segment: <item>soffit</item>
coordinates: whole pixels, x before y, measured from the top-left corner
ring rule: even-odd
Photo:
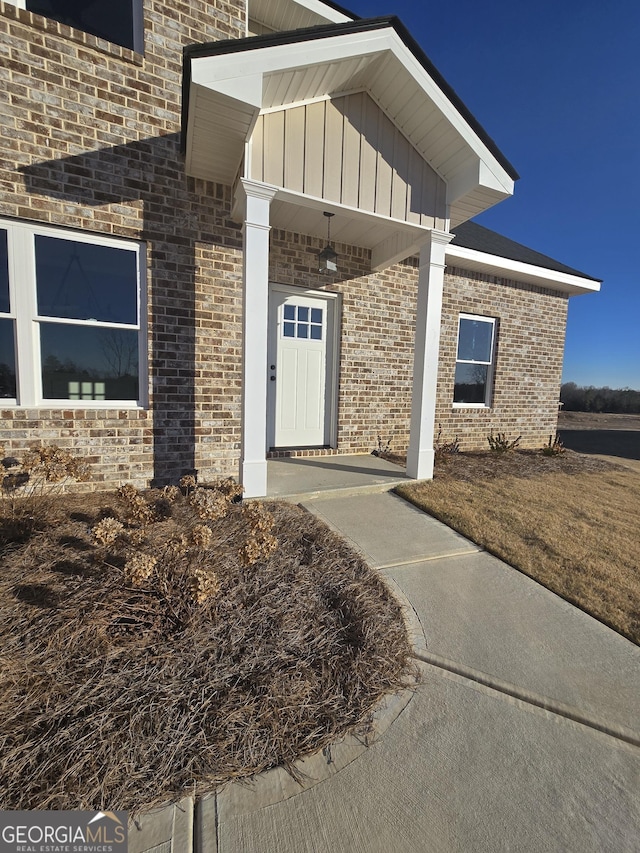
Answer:
[[[248,0],[248,18],[256,21],[277,32],[315,26],[331,22],[339,23],[352,20],[357,17],[333,4],[322,3],[316,0],[264,0]]]

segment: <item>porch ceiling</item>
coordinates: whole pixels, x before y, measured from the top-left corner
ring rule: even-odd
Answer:
[[[319,199],[281,189],[276,188],[276,194],[270,208],[270,223],[272,227],[316,237],[321,240],[327,240],[327,220],[323,212],[330,212],[334,214],[331,220],[331,243],[368,248],[372,251],[371,263],[372,269],[383,269],[418,252],[429,236],[430,229],[352,208],[348,208]],[[242,194],[239,190],[232,216],[237,219],[241,218]]]
[[[466,220],[512,194],[517,174],[422,52],[396,17],[323,26],[266,36],[194,46],[185,50],[183,122],[183,144],[188,174],[231,185],[237,177],[244,153],[244,143],[249,139],[260,111],[289,106],[357,91],[367,91],[420,154],[447,184],[447,202],[452,226]],[[375,245],[372,231],[368,241]]]

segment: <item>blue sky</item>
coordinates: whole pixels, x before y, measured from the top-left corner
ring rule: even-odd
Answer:
[[[364,17],[394,14],[401,18],[428,56],[521,175],[514,196],[479,217],[478,222],[603,281],[602,292],[570,298],[563,380],[585,385],[640,388],[640,2],[636,0],[539,0],[535,4],[509,0],[459,0],[452,4],[432,3],[427,0],[346,0],[345,7]]]

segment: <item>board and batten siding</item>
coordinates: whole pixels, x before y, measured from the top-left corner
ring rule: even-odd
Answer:
[[[251,139],[252,147],[250,173],[252,179],[376,214],[429,227],[442,227],[445,216],[446,187],[444,182],[368,95],[362,92],[265,113],[259,117]]]

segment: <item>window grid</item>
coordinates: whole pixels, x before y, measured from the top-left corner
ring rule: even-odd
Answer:
[[[495,340],[496,318],[466,314],[459,314],[453,405],[460,407],[490,407],[495,357]]]
[[[17,394],[15,398],[3,399],[3,403],[25,406],[60,405],[68,406],[74,401],[81,401],[83,407],[136,407],[146,405],[146,318],[142,310],[142,287],[144,280],[143,250],[141,245],[115,238],[64,231],[35,224],[0,220],[0,231],[7,232],[8,252],[10,314],[0,314],[0,319],[13,319]],[[37,305],[35,245],[35,235],[45,235],[74,243],[118,249],[135,254],[135,301],[136,323],[124,323],[87,319],[79,319],[39,314]],[[130,385],[135,384],[135,393],[117,398],[107,399],[100,377],[68,377],[65,396],[44,396],[42,360],[42,339],[43,329],[56,327],[69,327],[92,332],[92,336],[128,334],[129,357],[134,359],[137,375],[132,374]]]
[[[323,337],[323,327],[324,313],[323,309],[288,303],[283,306],[282,337],[321,341]]]

